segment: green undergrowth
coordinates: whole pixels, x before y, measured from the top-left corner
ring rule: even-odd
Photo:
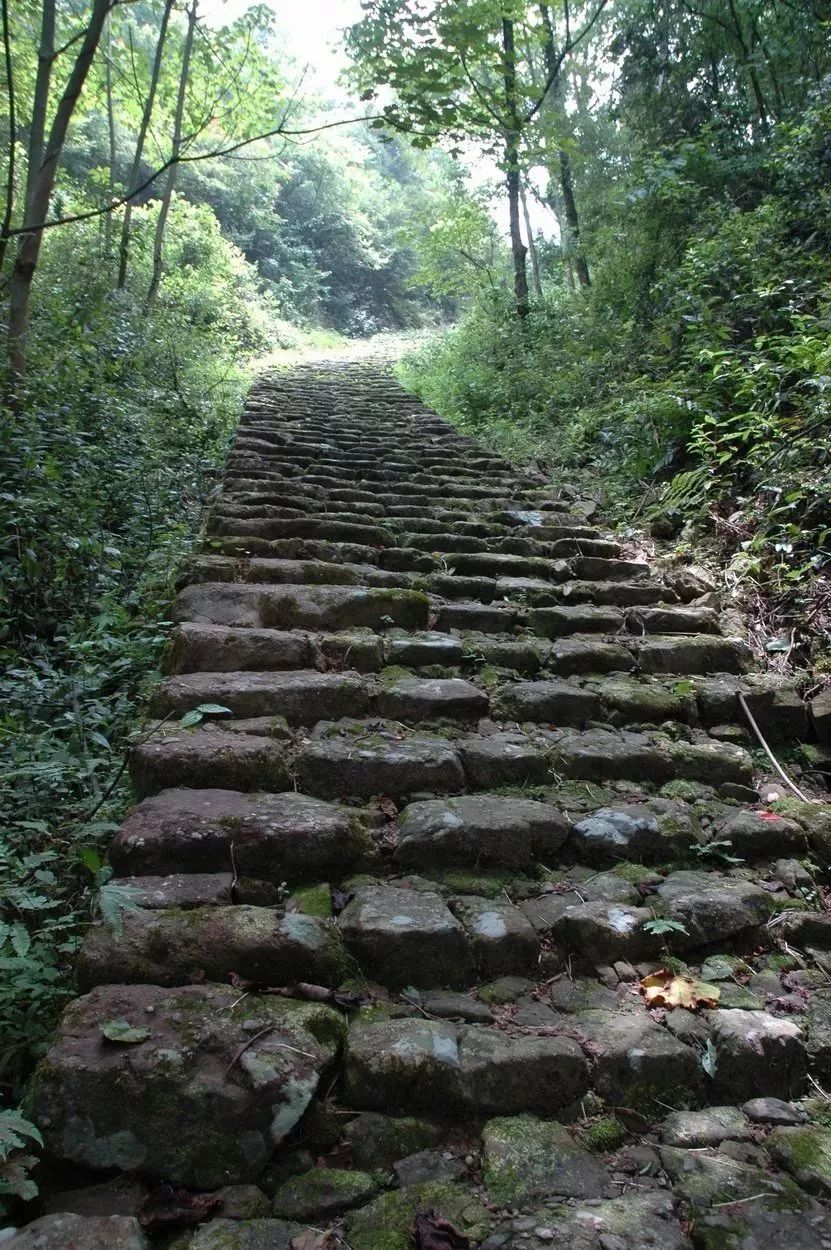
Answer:
[[[460,326],[402,362],[401,381],[462,429],[514,460],[546,465],[553,479],[601,496],[606,514],[649,528],[672,543],[681,560],[705,551],[726,567],[729,581],[775,601],[787,622],[810,622],[817,644],[801,657],[822,663],[822,630],[831,560],[831,388],[831,279],[827,137],[831,120],[830,93],[817,93],[797,124],[781,125],[764,148],[736,152],[708,132],[634,164],[616,202],[585,233],[594,283],[588,291],[571,292],[555,276],[525,322],[517,321],[507,296],[480,292]]]
[[[210,212],[179,202],[172,212],[168,273],[155,308],[149,315],[130,291],[116,293],[83,262],[86,226],[74,234],[55,232],[46,243],[33,325],[29,391],[21,411],[0,420],[0,528],[2,551],[0,582],[0,808],[4,815],[0,847],[0,1100],[15,1102],[34,1063],[49,1044],[61,1006],[73,992],[70,967],[89,919],[117,905],[107,889],[106,847],[130,799],[124,753],[135,738],[142,701],[154,678],[167,636],[175,570],[198,536],[248,380],[240,363],[266,346],[269,309],[259,300],[250,268],[237,250],[223,239]],[[147,281],[150,235],[139,230],[136,260],[138,289]]]

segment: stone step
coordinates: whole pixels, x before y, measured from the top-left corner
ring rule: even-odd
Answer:
[[[568,1036],[512,1036],[484,1025],[461,1025],[425,1019],[405,1019],[359,1025],[350,1028],[346,1061],[346,1097],[353,1108],[377,1111],[428,1111],[440,1108],[467,1116],[532,1112],[549,1116],[579,1099],[589,1088],[588,1062],[578,1043]]]
[[[429,890],[380,885],[359,887],[337,920],[346,949],[370,977],[395,990],[411,984],[420,987],[464,987],[476,980],[491,980],[504,975],[534,973],[541,948],[535,931],[520,909],[507,902],[461,895],[446,902],[439,894]]]
[[[429,601],[425,594],[407,590],[329,586],[204,583],[188,586],[178,596],[173,609],[175,621],[235,627],[330,630],[343,628],[364,627],[379,630],[394,626],[410,629],[423,629],[428,625]]]
[[[243,996],[232,986],[194,985],[166,988],[153,985],[103,985],[75,1001],[65,1010],[57,1039],[31,1088],[31,1111],[42,1129],[48,1154],[60,1163],[111,1172],[122,1170],[191,1189],[215,1189],[227,1184],[253,1182],[313,1102],[319,1083],[331,1074],[343,1034],[343,1017],[326,1006],[265,996]],[[130,1045],[107,1042],[101,1027],[122,1020],[139,1033]]]
[[[117,877],[140,877],[176,873],[233,872],[241,879],[276,884],[287,881],[297,884],[317,880],[337,879],[345,873],[365,871],[379,865],[378,849],[373,839],[371,815],[358,808],[344,808],[295,792],[257,794],[224,789],[167,789],[137,804],[111,844],[110,860]]]
[[[302,981],[335,986],[342,978],[345,967],[340,943],[331,925],[313,916],[266,907],[239,905],[155,910],[135,908],[126,911],[117,931],[105,925],[94,926],[87,934],[77,959],[76,974],[81,992],[103,984],[184,985],[196,977],[225,983],[232,974],[264,986],[277,986]]]
[[[407,588],[412,580],[406,575],[380,569],[373,565],[252,557],[242,559],[221,555],[201,555],[187,560],[183,565],[180,584],[212,582],[250,582],[263,585],[280,584],[307,585],[357,585],[387,588]]]

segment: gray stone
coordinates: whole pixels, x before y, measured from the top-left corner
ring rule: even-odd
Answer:
[[[768,1140],[768,1146],[775,1161],[789,1172],[800,1186],[824,1199],[831,1198],[831,1129],[817,1125],[811,1124],[798,1127],[776,1127]]]
[[[476,795],[413,803],[404,808],[399,820],[398,860],[402,865],[413,867],[451,863],[468,865],[479,863],[524,868],[536,860],[549,862],[568,836],[570,824],[557,808],[530,800],[492,795]]]
[[[123,1176],[112,1180],[78,1189],[47,1194],[43,1201],[44,1214],[61,1212],[87,1216],[130,1216],[137,1217],[142,1203],[148,1192],[147,1184],[134,1176]]]
[[[229,1185],[219,1191],[219,1196],[222,1200],[221,1213],[224,1219],[245,1220],[263,1218],[270,1215],[270,1202],[265,1193],[256,1185]]]
[[[551,1223],[556,1238],[555,1245],[570,1250],[691,1250],[692,1244],[684,1233],[671,1195],[661,1191],[648,1191],[643,1193],[629,1193],[617,1198],[579,1200],[573,1205],[558,1207]],[[503,1250],[547,1250],[553,1243],[546,1226],[544,1237],[536,1231],[515,1233],[499,1244]]]
[[[64,1012],[57,1040],[34,1074],[31,1092],[32,1117],[42,1130],[48,1152],[58,1160],[102,1170],[120,1169],[197,1189],[253,1180],[311,1103],[322,1075],[332,1068],[344,1025],[339,1013],[321,1005],[250,996],[231,1010],[240,993],[230,986],[187,986],[169,990],[150,985],[101,987],[72,1003]],[[122,1020],[150,1035],[134,1045],[108,1042],[101,1032],[102,1024]]]
[[[658,895],[665,905],[667,917],[684,925],[686,933],[673,933],[673,944],[681,948],[686,946],[711,945],[724,939],[733,938],[764,923],[772,911],[770,895],[758,886],[741,878],[733,878],[703,871],[682,870],[669,875],[658,888]]]
[[[740,1110],[733,1106],[713,1107],[698,1111],[675,1111],[665,1119],[660,1129],[662,1143],[671,1146],[689,1148],[716,1146],[724,1140],[750,1140],[752,1135],[748,1119]]]
[[[297,979],[333,985],[339,979],[343,957],[336,934],[324,920],[297,912],[280,913],[270,907],[238,906],[184,909],[126,911],[117,931],[101,923],[89,931],[79,955],[76,970],[79,987],[83,990],[107,983],[143,983],[174,986],[189,983],[196,973],[214,981],[225,981],[231,972],[262,985],[280,985]]]
[[[459,793],[465,789],[465,780],[458,754],[453,745],[444,738],[422,734],[403,735],[367,727],[365,732],[358,731],[341,737],[317,737],[301,747],[295,761],[298,783],[304,791],[325,797],[386,794],[397,798],[421,791]]]
[[[344,1134],[353,1160],[358,1167],[364,1169],[389,1168],[396,1160],[436,1146],[440,1139],[440,1131],[436,1126],[427,1121],[409,1117],[388,1116],[373,1112],[363,1112],[346,1123]]]
[[[582,961],[596,965],[613,963],[618,960],[637,961],[658,950],[660,943],[642,927],[652,918],[651,909],[604,901],[576,902],[572,894],[550,895],[522,904],[522,910],[540,935],[549,937]]]
[[[671,1178],[675,1194],[696,1205],[726,1204],[747,1199],[769,1201],[772,1205],[798,1207],[808,1200],[786,1176],[776,1177],[758,1167],[732,1160],[723,1154],[713,1155],[663,1146],[660,1151],[662,1165]]]
[[[751,811],[739,811],[714,825],[713,837],[731,842],[732,853],[750,861],[795,853],[806,852],[806,836],[800,825],[795,821],[779,816]]]
[[[831,744],[831,685],[828,685],[810,700],[810,711],[811,719],[819,741],[824,743]]]
[[[369,1173],[338,1168],[320,1167],[292,1177],[279,1186],[274,1195],[273,1210],[276,1216],[300,1221],[326,1219],[339,1215],[344,1211],[368,1202],[378,1192],[379,1182]]]
[[[406,1188],[415,1185],[438,1181],[453,1181],[462,1179],[467,1172],[463,1161],[445,1151],[437,1150],[424,1150],[397,1161],[392,1167],[399,1185]]]
[[[424,720],[448,719],[455,720],[475,720],[488,714],[489,701],[487,695],[471,683],[459,678],[437,679],[424,679],[416,677],[404,677],[391,684],[383,686],[377,697],[377,708],[380,715],[412,723]]]
[[[788,1100],[803,1094],[806,1080],[806,1052],[801,1028],[791,1020],[772,1016],[766,1012],[733,1009],[713,1011],[708,1014],[712,1027],[711,1038],[716,1050],[717,1063],[715,1086],[719,1092],[737,1102],[743,1102],[763,1091],[768,1095]]]
[[[59,1213],[42,1216],[20,1230],[4,1244],[15,1250],[148,1250],[149,1246],[137,1219],[118,1215],[102,1216],[85,1216],[73,1213]]]
[[[357,890],[353,899],[340,914],[339,925],[347,950],[366,970],[389,986],[396,988],[411,984],[428,987],[450,984],[464,984],[469,978],[471,967],[471,952],[463,927],[438,893],[396,887],[368,886]]]
[[[569,1018],[569,1024],[589,1045],[593,1063],[593,1088],[605,1099],[612,1104],[635,1107],[647,1114],[662,1113],[662,1104],[693,1105],[701,1101],[702,1075],[697,1052],[677,1039],[671,1032],[654,1022],[648,1014],[626,1014],[594,1010]]]
[[[180,717],[201,703],[215,703],[227,707],[233,716],[242,718],[281,715],[292,725],[312,725],[321,719],[338,719],[342,717],[361,717],[370,710],[369,686],[364,678],[348,673],[323,673],[301,670],[292,672],[196,672],[167,678],[156,691],[151,706],[153,714],[161,716],[170,715]]]
[[[818,990],[813,993],[809,1001],[804,1023],[806,1047],[813,1072],[822,1085],[828,1085],[831,1081],[831,990]]]
[[[807,1117],[805,1112],[795,1104],[774,1097],[756,1097],[743,1104],[741,1110],[751,1121],[761,1123],[782,1126],[797,1125],[803,1123]]]
[[[377,1024],[353,1025],[349,1033],[346,1065],[347,1095],[353,1105],[372,1110],[402,1107],[440,1111],[453,1109],[492,1115],[527,1111],[548,1114],[576,1098],[587,1088],[587,1062],[578,1044],[570,1038],[555,1036],[511,1036],[484,1026],[402,1018]]]
[[[579,1145],[561,1123],[522,1116],[491,1119],[483,1129],[483,1179],[492,1201],[501,1206],[523,1205],[537,1199],[556,1196],[577,1197],[601,1197],[609,1191],[610,1175],[592,1154]]]
[[[279,794],[245,794],[227,790],[171,789],[138,804],[111,844],[110,857],[118,876],[167,873],[231,872],[231,844],[238,875],[276,882],[299,882],[331,878],[346,868],[358,872],[370,866],[378,856],[360,818],[360,811],[349,811],[318,799],[291,792]]]
[[[686,852],[691,844],[701,834],[698,822],[684,805],[666,800],[652,800],[644,804],[601,809],[574,825],[571,843],[577,855],[591,862],[607,862],[624,858],[644,863],[664,862]]]
[[[709,1212],[696,1218],[696,1230],[702,1250],[828,1250],[831,1240],[828,1235],[828,1220],[826,1214],[809,1211],[805,1212],[779,1209],[774,1199],[769,1208],[757,1202],[740,1203],[734,1208]]]
[[[463,925],[467,935],[476,973],[479,978],[490,980],[500,976],[536,969],[540,948],[539,940],[533,927],[520,909],[505,901],[469,896],[459,896],[450,900],[450,908]]]

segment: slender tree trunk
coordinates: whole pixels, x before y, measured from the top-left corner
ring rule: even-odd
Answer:
[[[145,142],[151,119],[161,70],[163,52],[171,13],[174,0],[166,0],[161,18],[148,91],[144,106],[132,163],[127,182],[128,192],[138,184]],[[132,208],[132,200],[128,200],[125,206],[119,246],[119,264],[117,282],[117,289],[125,289],[127,276]]]
[[[588,288],[591,284],[587,261],[579,246],[580,236],[580,226],[573,186],[570,158],[565,150],[560,149],[558,155],[564,215],[566,220],[568,250],[573,259],[575,273],[580,286]]]
[[[505,136],[506,181],[509,211],[509,225],[514,274],[514,288],[517,316],[523,320],[529,313],[529,302],[526,263],[527,250],[523,242],[520,224],[520,179],[519,160],[520,122],[517,99],[516,62],[513,22],[509,19],[502,19],[502,35],[504,59],[503,71],[506,109],[508,124]]]
[[[543,292],[539,259],[531,225],[525,185],[521,183],[520,190],[522,210],[527,240],[528,252],[531,261],[532,283],[535,295],[539,298],[543,297]]]
[[[178,171],[178,159],[181,147],[182,127],[191,55],[196,24],[198,0],[192,0],[188,13],[188,24],[184,47],[175,115],[171,151],[172,163],[167,173],[154,236],[152,277],[146,300],[145,311],[149,311],[156,301],[163,271],[163,250],[165,230]]]
[[[10,297],[8,339],[9,384],[14,391],[25,378],[28,328],[31,290],[40,255],[42,233],[68,128],[101,37],[104,22],[113,0],[94,0],[92,13],[82,42],[54,116],[42,161],[34,176],[24,225],[32,227],[29,233],[22,233],[10,281]]]
[[[757,116],[759,128],[763,136],[767,137],[770,131],[769,115],[760,80],[753,61],[753,54],[747,42],[741,20],[735,6],[734,0],[728,0],[728,8],[744,63],[747,71]]]
[[[107,189],[108,203],[112,203],[115,196],[116,170],[116,135],[112,83],[112,13],[107,20],[107,51],[105,69],[105,88],[108,137],[108,178]],[[104,252],[108,269],[112,243],[113,221],[112,213],[108,212],[103,216],[104,228]]]
[[[16,125],[14,80],[11,50],[11,36],[9,18],[8,0],[0,0],[0,14],[2,18],[2,29],[4,72],[5,76],[9,127],[9,141],[7,159],[6,202],[0,229],[0,274],[2,272],[8,241],[8,234],[12,221],[15,190]]]
[[[25,195],[25,225],[28,220],[34,184],[43,163],[47,111],[52,72],[55,59],[55,39],[56,5],[55,0],[43,0],[39,49],[28,149],[28,165]]]
[[[580,248],[580,226],[570,159],[567,151],[560,146],[558,150],[558,162],[563,212],[566,228],[563,234],[564,249],[571,271],[572,286],[574,274],[580,287],[589,287],[591,283],[587,261]],[[546,70],[549,76],[553,74],[557,61],[553,27],[548,4],[540,4],[539,9],[545,33],[544,52]],[[550,88],[555,96],[560,92],[559,74]]]

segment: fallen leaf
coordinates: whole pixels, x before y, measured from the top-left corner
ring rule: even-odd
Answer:
[[[394,801],[388,796],[383,796],[380,800],[378,804],[379,809],[384,816],[389,820],[395,820],[398,814],[398,809]]]
[[[779,815],[773,812],[767,810],[756,813],[759,819],[770,822],[779,821],[782,819]]]
[[[649,1006],[671,1008],[680,1007],[695,1011],[700,1006],[717,1007],[720,996],[720,990],[711,984],[689,977],[678,975],[667,969],[663,969],[642,979],[640,985]]]
[[[108,1041],[119,1044],[134,1045],[146,1041],[150,1036],[150,1029],[144,1026],[133,1027],[125,1019],[117,1019],[104,1022],[100,1026],[101,1033]]]
[[[416,1250],[469,1250],[470,1240],[447,1220],[435,1214],[432,1209],[415,1216],[412,1232]]]
[[[185,1189],[175,1189],[168,1185],[161,1185],[149,1193],[142,1202],[139,1211],[139,1223],[150,1232],[160,1232],[177,1227],[195,1227],[222,1206],[222,1198],[217,1194],[195,1194]]]

